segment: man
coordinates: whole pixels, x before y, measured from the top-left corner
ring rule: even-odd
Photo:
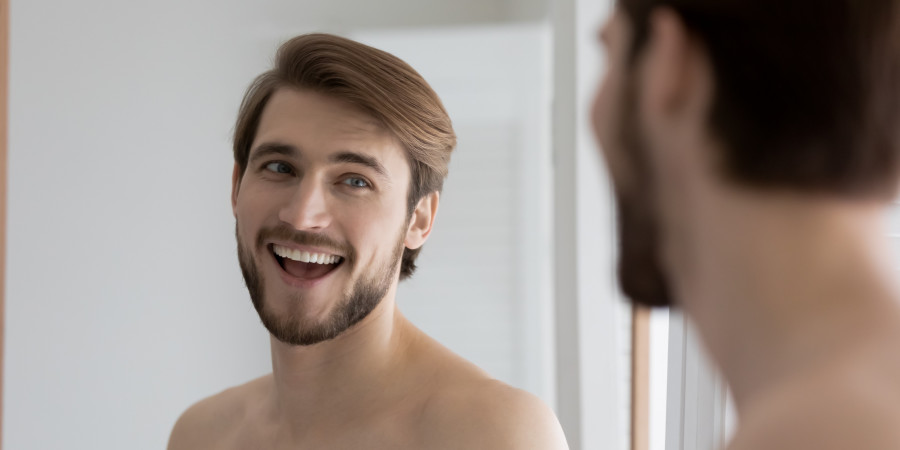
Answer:
[[[729,449],[900,449],[900,294],[883,223],[884,210],[896,192],[900,154],[900,0],[620,0],[601,37],[609,52],[609,69],[594,105],[594,125],[615,184],[621,240],[620,279],[624,292],[639,304],[680,306],[689,315],[733,392],[740,420]]]
[[[169,449],[566,449],[565,440],[554,414],[534,396],[500,383],[424,334],[403,317],[394,302],[398,281],[413,274],[416,256],[431,232],[455,139],[450,120],[437,96],[417,72],[392,55],[343,38],[315,33],[294,38],[279,48],[274,68],[258,77],[244,97],[235,129],[232,203],[236,222],[239,260],[252,301],[271,336],[273,373],[200,401],[185,412],[173,428]]]

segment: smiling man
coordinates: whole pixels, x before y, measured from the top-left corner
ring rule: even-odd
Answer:
[[[244,98],[235,129],[232,204],[236,221],[239,261],[251,299],[271,337],[273,373],[200,401],[185,412],[173,428],[169,449],[561,449],[568,447],[554,414],[534,396],[500,383],[421,332],[400,313],[394,300],[399,281],[413,274],[417,254],[431,233],[455,137],[450,120],[437,96],[417,72],[392,55],[343,38],[318,34],[296,37],[279,48],[274,68],[258,77]]]
[[[740,423],[730,450],[847,449],[887,450],[900,448],[900,291],[893,247],[886,236],[883,219],[900,182],[900,0],[618,0],[615,15],[602,32],[610,66],[595,102],[594,123],[616,190],[621,248],[619,266],[622,289],[633,301],[652,306],[673,304],[684,308],[733,392]]]

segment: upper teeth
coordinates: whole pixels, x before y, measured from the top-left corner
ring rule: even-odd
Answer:
[[[275,254],[281,257],[290,259],[298,262],[324,264],[334,264],[340,260],[340,256],[317,253],[311,253],[292,249],[274,244],[273,248]]]

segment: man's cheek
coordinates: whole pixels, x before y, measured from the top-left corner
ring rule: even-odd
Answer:
[[[612,123],[611,117],[602,113],[598,113],[596,127],[600,153],[606,165],[607,170],[614,182],[618,185],[628,183],[630,178],[629,174],[630,168],[628,163],[621,140],[616,138],[621,134],[616,129],[616,124]]]
[[[591,110],[591,118],[593,130],[597,141],[602,145],[604,145],[608,134],[608,113],[607,109],[605,87],[600,87],[595,95]]]
[[[599,89],[595,98],[592,110],[592,119],[594,131],[602,153],[609,165],[616,165],[618,161],[615,152],[619,144],[615,139],[618,134],[616,128],[618,123],[614,109],[614,102],[612,98],[612,86],[610,86],[610,80],[605,80],[603,86]]]

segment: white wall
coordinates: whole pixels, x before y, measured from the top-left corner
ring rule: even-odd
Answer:
[[[545,21],[549,22],[551,18],[551,0],[506,0],[506,4],[507,14],[514,20],[519,20],[527,22]]]
[[[178,411],[197,398],[268,371],[267,338],[243,292],[233,244],[233,221],[228,200],[230,163],[229,132],[242,90],[270,56],[269,42],[239,32],[239,24],[255,16],[250,4],[159,2],[12,2],[11,7],[9,199],[6,347],[4,399],[4,449],[161,448]]]
[[[424,26],[438,26],[484,24],[512,21],[514,18],[505,0],[455,0],[451,1],[431,0],[380,0],[376,1],[358,0],[331,0],[325,1],[305,0],[299,1],[277,0],[263,0],[255,4],[265,19],[265,26],[270,30],[283,30],[309,26],[318,27],[325,25],[332,30],[343,30],[347,31],[378,28],[418,28]]]
[[[135,449],[164,447],[170,427],[179,413],[194,400],[269,371],[268,338],[245,294],[236,261],[229,197],[231,167],[230,134],[236,109],[247,83],[267,66],[278,40],[301,31],[503,21],[507,5],[498,1],[454,1],[329,2],[173,0],[140,3],[93,0],[77,2],[11,0],[9,191],[3,446],[8,449]],[[503,377],[526,386],[538,386],[545,378],[517,377],[516,364],[534,364],[499,346],[489,355],[469,353]],[[536,314],[506,302],[493,314]],[[506,324],[508,343],[528,327]],[[440,247],[438,239],[423,253],[423,268]],[[479,348],[461,341],[448,344],[464,353]],[[481,143],[494,131],[481,129]],[[459,129],[479,130],[472,121]],[[426,323],[422,328],[440,330],[440,325]],[[446,214],[454,198],[448,190]]]

